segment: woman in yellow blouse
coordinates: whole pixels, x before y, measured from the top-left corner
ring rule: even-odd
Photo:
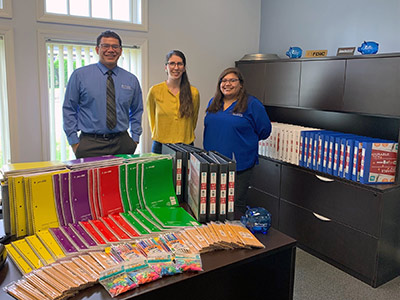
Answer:
[[[198,89],[190,85],[186,71],[186,59],[183,53],[178,50],[172,50],[166,55],[165,69],[167,76],[167,80],[151,87],[147,97],[147,108],[153,143],[152,148],[152,153],[161,153],[163,143],[178,143],[193,144],[195,137],[194,132],[197,122],[200,102]]]

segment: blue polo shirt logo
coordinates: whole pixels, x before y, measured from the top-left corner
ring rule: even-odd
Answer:
[[[243,114],[239,113],[232,113],[232,115],[240,117],[243,117]]]

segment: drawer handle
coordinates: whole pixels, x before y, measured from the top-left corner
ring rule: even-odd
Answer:
[[[315,174],[316,177],[320,180],[326,182],[333,182],[334,180],[335,179],[328,178],[318,175]]]
[[[313,212],[313,215],[317,218],[323,221],[329,222],[332,220],[323,216]]]

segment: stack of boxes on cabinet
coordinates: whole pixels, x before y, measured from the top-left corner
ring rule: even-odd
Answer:
[[[394,141],[386,140],[327,130],[316,128],[311,128],[295,125],[282,123],[272,122],[272,131],[269,138],[259,142],[259,154],[268,157],[304,167],[331,175],[366,184],[373,184],[394,183],[396,174],[398,143]]]

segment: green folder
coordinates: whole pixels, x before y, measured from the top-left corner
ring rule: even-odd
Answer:
[[[137,209],[136,211],[140,214],[146,219],[150,222],[157,226],[158,227],[162,230],[168,230],[146,209]]]
[[[134,219],[141,225],[145,228],[150,230],[153,233],[157,233],[162,231],[160,227],[154,224],[148,220],[139,213],[136,211],[130,211],[129,214],[131,214]]]
[[[136,163],[130,163],[126,165],[126,182],[128,199],[129,209],[126,211],[134,210],[138,208],[140,208],[140,204],[138,196],[137,183],[137,168],[138,164]]]
[[[165,227],[170,228],[179,227],[198,226],[202,225],[198,221],[183,208],[181,207],[152,207],[147,210],[153,215],[156,220]]]
[[[148,162],[142,164],[141,188],[142,192],[143,200],[145,207],[154,207],[175,206],[179,206],[178,201],[175,192],[173,183],[172,164],[172,159],[161,159],[157,160]]]
[[[120,213],[120,216],[126,221],[141,235],[143,235],[151,233],[151,231],[145,228],[139,223],[136,220],[129,212],[123,212],[125,213]]]
[[[143,162],[137,164],[137,180],[136,184],[138,197],[139,205],[136,209],[139,208],[145,208],[145,204],[143,200],[143,191],[142,184],[143,186],[142,176]]]
[[[125,164],[123,164],[119,166],[119,181],[121,197],[124,210],[126,212],[130,210],[130,208],[127,190],[127,178],[126,171],[127,165]]]

